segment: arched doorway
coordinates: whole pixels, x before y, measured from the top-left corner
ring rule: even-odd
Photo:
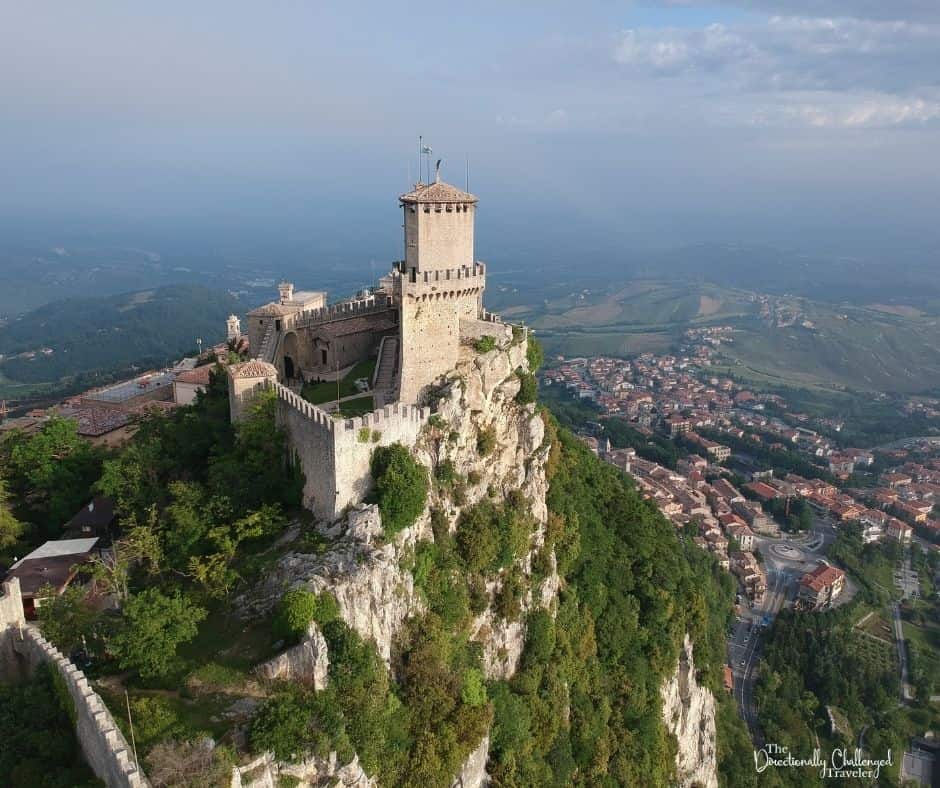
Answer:
[[[285,334],[283,346],[283,367],[285,378],[291,380],[301,376],[301,374],[304,362],[300,337],[294,332]]]

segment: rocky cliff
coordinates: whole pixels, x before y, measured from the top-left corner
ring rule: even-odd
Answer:
[[[710,690],[698,684],[696,679],[692,641],[686,635],[675,673],[662,687],[663,715],[667,730],[676,738],[678,749],[676,761],[677,785],[689,788],[717,788],[716,715],[716,701]]]
[[[538,583],[533,582],[533,558],[543,546],[547,521],[544,425],[534,406],[516,403],[520,383],[515,370],[526,367],[526,342],[511,343],[508,336],[502,347],[480,355],[471,346],[462,346],[459,366],[433,394],[435,415],[410,450],[431,475],[444,462],[460,479],[460,489],[434,483],[424,511],[415,523],[390,541],[384,540],[380,515],[376,505],[360,504],[337,521],[317,523],[317,530],[330,541],[322,552],[289,551],[277,561],[261,583],[241,600],[245,617],[268,615],[286,590],[302,586],[316,593],[328,591],[336,598],[343,620],[366,640],[371,640],[386,663],[392,666],[395,640],[407,618],[422,612],[426,605],[410,571],[417,544],[424,540],[433,540],[432,512],[443,513],[452,532],[462,511],[485,498],[500,501],[511,493],[524,495],[531,509],[533,525],[528,552],[515,562],[525,582],[520,614],[510,621],[497,616],[491,605],[474,619],[470,637],[482,644],[484,668],[488,678],[508,678],[515,672],[525,642],[525,612],[537,606],[552,609],[559,585],[554,554],[548,556],[549,572],[540,572]],[[240,785],[263,786],[279,774],[294,777],[308,785],[329,777],[344,785],[367,786],[373,783],[355,762],[345,765],[314,760],[300,764],[276,764],[268,757],[239,772]],[[326,642],[314,631],[304,642],[258,668],[262,676],[310,681],[319,687],[326,679]],[[468,758],[454,782],[462,788],[484,785],[489,741],[486,736]],[[486,589],[491,599],[505,580],[505,572],[487,579]]]

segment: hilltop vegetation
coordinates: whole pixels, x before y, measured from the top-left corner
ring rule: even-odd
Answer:
[[[91,386],[109,379],[118,373],[131,374],[132,370],[164,365],[195,349],[197,337],[207,345],[224,339],[225,317],[242,309],[238,301],[226,292],[195,285],[174,285],[151,290],[99,298],[79,298],[53,302],[19,317],[0,327],[0,354],[6,357],[0,365],[0,374],[12,381],[33,385],[45,383]],[[17,357],[26,352],[36,353],[31,357]],[[41,353],[42,348],[52,349],[52,354]]]

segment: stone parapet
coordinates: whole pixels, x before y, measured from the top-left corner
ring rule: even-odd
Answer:
[[[293,314],[287,315],[283,318],[282,330],[305,328],[337,320],[345,319],[388,310],[393,308],[389,296],[375,296],[365,299],[342,302],[321,308],[299,311]]]
[[[14,647],[19,654],[34,664],[47,663],[53,666],[64,683],[72,703],[72,714],[77,738],[86,761],[99,779],[111,788],[147,788],[150,784],[135,762],[134,754],[100,696],[94,691],[85,675],[65,656],[33,627],[27,626],[20,630]]]
[[[279,400],[295,410],[316,424],[320,425],[328,432],[333,432],[337,421],[327,412],[308,401],[279,382],[274,382],[273,387]]]

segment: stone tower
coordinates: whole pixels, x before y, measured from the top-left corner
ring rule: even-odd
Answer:
[[[474,196],[438,179],[433,184],[416,184],[415,190],[400,197],[404,222],[405,260],[400,264],[394,280],[394,297],[400,309],[400,329],[399,400],[405,403],[418,402],[424,389],[456,366],[460,339],[460,319],[477,319],[482,310],[482,294],[485,287],[485,266],[474,261],[474,217],[477,200]]]
[[[237,341],[241,336],[240,318],[237,315],[231,314],[226,321],[227,331],[227,339],[230,341]]]
[[[257,394],[277,382],[277,369],[271,364],[256,359],[245,362],[227,366],[230,417],[232,422],[240,421],[246,417],[252,402]]]

